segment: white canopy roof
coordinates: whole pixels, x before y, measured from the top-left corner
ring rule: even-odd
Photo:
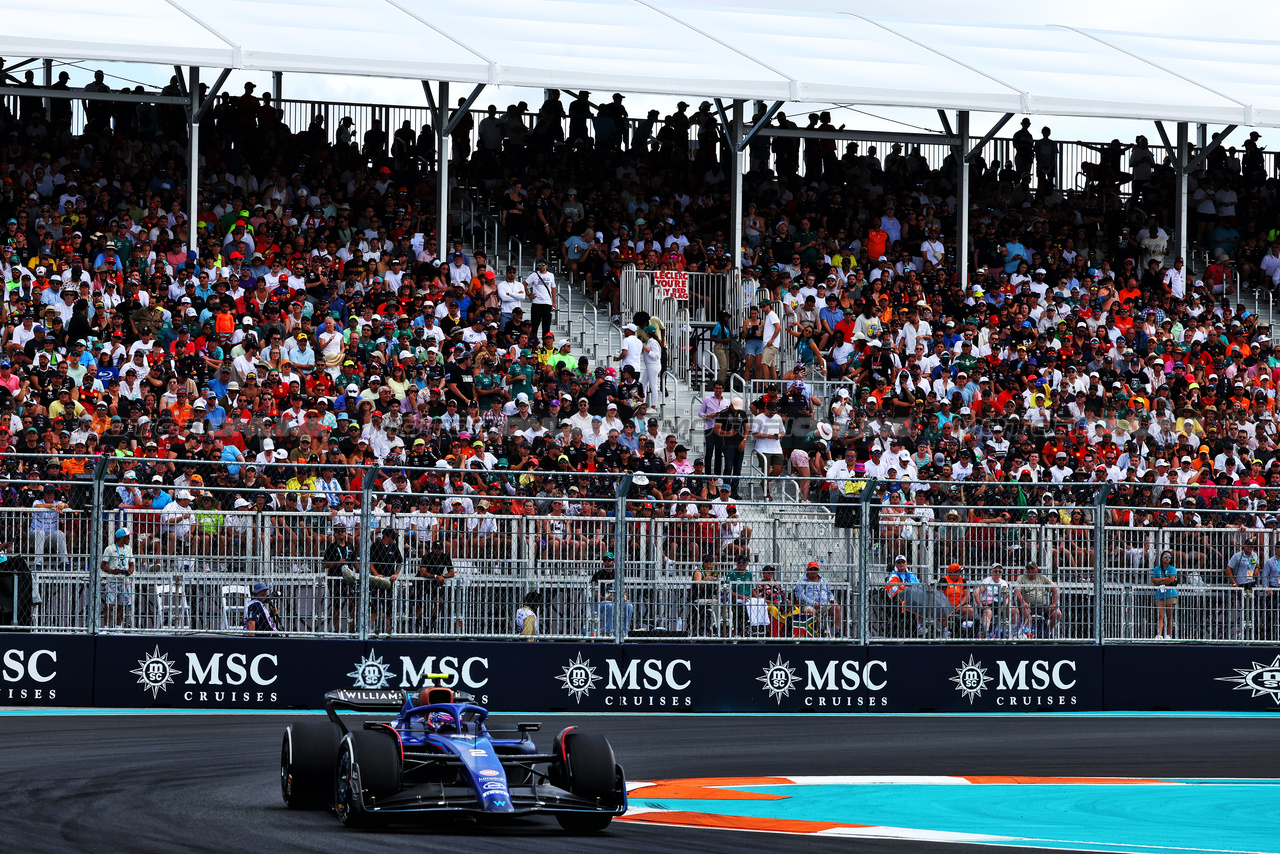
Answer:
[[[0,0],[0,55],[330,74],[711,97],[937,108],[995,112],[1280,126],[1280,91],[1271,84],[1280,68],[1280,42],[1154,34],[1159,18],[1141,31],[1128,32],[1073,26],[901,19],[879,14],[882,4],[835,0],[821,9],[756,7],[676,0],[250,0],[62,0],[51,26],[49,4],[35,0]]]

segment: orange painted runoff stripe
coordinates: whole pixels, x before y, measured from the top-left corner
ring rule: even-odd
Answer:
[[[635,789],[630,796],[640,799],[659,799],[664,798],[718,800],[779,800],[788,798],[783,795],[738,791],[719,787],[732,786],[742,787],[751,786],[775,786],[792,784],[788,778],[776,777],[723,777],[719,778],[696,778],[653,781],[652,785]]]
[[[1094,785],[1157,784],[1168,783],[1164,780],[1137,778],[1048,777],[1013,776],[965,776],[961,778],[975,784],[992,784],[999,785],[1022,784]]]
[[[707,828],[807,834],[838,828],[862,828],[874,826],[846,823],[706,814],[678,811],[657,811],[631,815],[625,815],[616,820],[632,822]]]

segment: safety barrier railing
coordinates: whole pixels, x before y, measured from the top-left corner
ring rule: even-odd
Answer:
[[[850,482],[856,489],[813,493],[814,503],[796,503],[794,481],[773,480],[774,501],[751,500],[743,481],[693,475],[650,475],[649,485],[621,500],[616,476],[573,472],[511,473],[539,494],[513,499],[503,473],[481,471],[482,494],[432,494],[436,470],[352,468],[346,488],[297,479],[294,467],[259,466],[254,486],[206,486],[184,465],[181,487],[134,477],[135,460],[96,463],[88,480],[0,481],[0,628],[71,631],[242,633],[256,584],[269,587],[270,631],[297,635],[511,637],[535,624],[537,635],[558,638],[605,636],[768,639],[836,636],[886,642],[961,639],[993,641],[1269,643],[1279,641],[1276,614],[1280,586],[1280,530],[1268,521],[1273,490],[1253,490],[1240,508],[1160,506],[1131,512],[1109,502],[1104,485],[942,484]],[[606,552],[620,565],[622,599],[611,598]],[[1163,554],[1176,569],[1173,582],[1154,571]],[[129,553],[111,551],[121,528]]]

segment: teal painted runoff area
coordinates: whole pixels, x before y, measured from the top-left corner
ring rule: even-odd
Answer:
[[[1194,852],[1218,854],[1229,852],[1280,852],[1280,838],[1270,817],[1280,813],[1280,780],[1170,780],[1172,784],[986,784],[966,785],[832,784],[735,787],[746,791],[783,795],[783,800],[690,800],[665,798],[660,802],[645,801],[642,789],[633,794],[633,805],[715,814],[895,827],[1016,837],[1019,843],[1067,850],[1135,852]]]

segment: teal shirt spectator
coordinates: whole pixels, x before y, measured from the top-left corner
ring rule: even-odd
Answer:
[[[1172,584],[1176,584],[1178,571],[1171,562],[1168,566],[1155,565],[1152,569],[1150,575],[1151,582],[1155,587],[1153,595],[1156,600],[1177,599],[1177,588]]]
[[[1011,274],[1016,271],[1019,262],[1025,260],[1030,264],[1031,259],[1025,246],[1016,240],[1007,242],[1005,246],[1007,253],[1004,269],[1007,274]]]
[[[575,261],[580,259],[588,248],[588,244],[577,235],[573,235],[564,241],[564,245],[566,253],[569,259]]]

